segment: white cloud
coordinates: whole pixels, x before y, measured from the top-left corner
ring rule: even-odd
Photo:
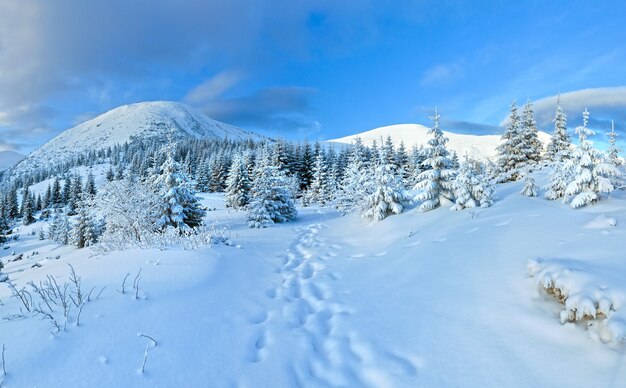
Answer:
[[[423,75],[420,82],[424,86],[434,86],[449,85],[464,75],[464,68],[462,62],[458,62],[447,64],[439,64],[427,70]]]

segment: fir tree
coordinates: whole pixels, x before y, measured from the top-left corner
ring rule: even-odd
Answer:
[[[337,202],[337,209],[344,213],[360,210],[363,206],[364,198],[373,193],[373,179],[370,167],[366,159],[366,149],[363,145],[361,139],[357,137],[350,151],[348,162],[341,187],[339,190]]]
[[[285,174],[276,167],[262,163],[258,165],[256,175],[251,191],[251,201],[248,207],[248,223],[251,228],[257,228],[266,227],[274,223],[285,222],[295,219],[297,215],[297,211],[295,207],[290,189],[288,180]]]
[[[497,148],[499,156],[497,165],[499,174],[497,178],[498,182],[514,181],[519,179],[522,175],[522,170],[533,160],[529,157],[535,154],[536,150],[529,134],[531,131],[522,128],[521,120],[517,112],[517,106],[515,100],[511,105],[511,111],[505,132],[502,137],[502,142]],[[530,125],[525,123],[523,126]]]
[[[622,161],[619,157],[619,153],[620,151],[616,144],[616,139],[618,135],[615,131],[614,121],[611,121],[611,131],[607,134],[609,139],[607,152],[609,161],[614,165],[618,167],[622,165]]]
[[[306,196],[308,203],[317,203],[323,206],[329,201],[331,196],[330,189],[330,183],[328,167],[324,154],[321,152],[316,156],[313,168],[312,181]]]
[[[242,209],[246,207],[249,202],[251,181],[250,180],[247,169],[240,157],[237,157],[233,160],[227,181],[226,193],[225,196],[226,206],[236,209]]]
[[[22,217],[24,225],[28,225],[33,223],[36,221],[34,217],[34,203],[33,203],[30,195],[28,189],[25,189],[26,194],[24,197],[24,202],[25,201],[22,206],[23,211]]]
[[[459,172],[454,181],[453,187],[456,200],[455,205],[451,207],[451,210],[461,210],[465,208],[488,207],[493,204],[493,197],[495,190],[493,186],[490,182],[486,173],[484,165],[465,156],[465,160],[460,166]]]
[[[166,158],[162,166],[160,175],[156,177],[154,184],[160,192],[164,205],[162,217],[156,222],[162,228],[170,226],[184,230],[197,227],[202,224],[202,218],[205,214],[205,210],[201,207],[198,199],[193,191],[189,186],[189,179],[183,172],[179,163],[174,160],[173,147],[171,144],[166,149]]]
[[[532,163],[538,163],[541,159],[541,154],[543,146],[538,137],[538,132],[531,101],[527,101],[525,105],[522,120],[522,133],[523,135],[525,155],[527,160]]]
[[[593,143],[587,139],[595,133],[587,127],[588,123],[589,114],[586,109],[583,113],[583,126],[576,127],[576,132],[579,137],[579,145],[574,152],[571,162],[573,174],[573,180],[566,186],[565,195],[572,196],[571,207],[576,208],[592,204],[599,200],[601,193],[606,193],[611,192],[614,188],[611,179],[619,176],[619,172],[615,166],[606,162],[603,154],[599,151],[593,148]]]
[[[567,131],[567,120],[566,115],[562,108],[559,95],[557,102],[557,107],[554,120],[554,133],[550,142],[547,147],[547,157],[550,161],[557,162],[563,162],[571,157],[571,149],[572,147],[571,140]]]
[[[442,201],[453,201],[453,182],[457,172],[450,168],[451,163],[446,145],[448,140],[443,134],[439,126],[439,115],[436,109],[435,114],[431,119],[434,123],[432,128],[427,132],[433,137],[428,141],[428,147],[424,150],[427,157],[423,164],[431,168],[421,172],[417,177],[416,190],[423,190],[415,196],[415,200],[423,202],[420,207],[420,211],[428,211],[439,207]]]
[[[97,192],[95,182],[95,178],[91,169],[90,169],[88,174],[87,176],[87,180],[85,184],[85,186],[83,190],[88,196],[95,196]]]
[[[396,175],[392,161],[388,154],[390,148],[384,147],[380,151],[379,161],[375,169],[373,192],[366,197],[362,209],[362,217],[379,221],[393,214],[399,214],[404,210],[405,206],[411,202],[410,196],[406,191],[403,186],[400,178]]]

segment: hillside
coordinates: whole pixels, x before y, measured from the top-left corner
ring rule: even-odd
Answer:
[[[353,143],[356,137],[360,137],[366,145],[371,145],[373,141],[380,143],[390,136],[396,145],[403,141],[406,147],[410,147],[414,145],[425,145],[431,137],[428,133],[429,128],[423,125],[417,124],[400,124],[377,128],[372,130],[336,139],[330,140],[330,142],[349,144]],[[460,134],[444,131],[444,135],[449,139],[448,149],[456,151],[460,157],[466,153],[473,158],[482,159],[489,159],[493,158],[497,155],[496,148],[501,142],[501,135],[478,135]],[[539,138],[545,144],[549,143],[550,135],[544,132],[539,132]]]
[[[558,266],[571,277],[585,275],[587,284],[614,299],[611,323],[622,324],[625,265],[618,252],[626,233],[620,221],[626,216],[623,191],[594,207],[575,212],[562,203],[520,196],[520,182],[498,186],[498,202],[491,208],[457,212],[441,209],[423,214],[414,209],[372,225],[354,215],[345,216],[316,206],[301,209],[297,221],[261,230],[247,228],[244,212],[225,208],[222,194],[203,194],[204,205],[214,209],[206,218],[230,229],[233,246],[220,244],[195,250],[177,248],[122,251],[104,255],[39,239],[29,232],[45,226],[41,221],[18,230],[23,237],[3,252],[4,271],[18,288],[54,275],[60,284],[67,281],[71,263],[80,277],[86,293],[95,288],[77,324],[75,311],[62,332],[52,336],[50,321],[33,316],[1,321],[6,353],[5,386],[132,386],[139,387],[204,386],[275,387],[279,386],[450,387],[466,386],[497,387],[601,387],[622,386],[625,376],[623,345],[604,344],[586,324],[559,323],[559,312],[564,308],[538,289],[526,266],[538,264]],[[19,313],[20,301],[0,286],[3,316]],[[121,289],[125,275],[130,273],[124,294]],[[137,293],[132,284],[137,275],[140,280]],[[157,340],[156,347],[140,332]],[[145,372],[140,373],[146,351]]]
[[[145,102],[121,106],[65,131],[34,151],[23,161],[17,166],[16,170],[23,171],[39,167],[55,165],[67,158],[87,151],[102,149],[127,142],[132,142],[138,139],[156,139],[164,141],[172,134],[176,138],[188,137],[202,139],[250,139],[261,140],[262,136],[241,129],[209,118],[193,108],[182,103],[165,101]]]

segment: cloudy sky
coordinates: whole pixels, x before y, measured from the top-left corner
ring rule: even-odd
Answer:
[[[0,6],[0,148],[28,152],[63,130],[119,105],[148,100],[177,100],[192,105],[213,118],[253,130],[289,138],[328,139],[395,123],[424,123],[435,105],[439,107],[446,129],[474,133],[497,132],[512,99],[535,101],[540,125],[550,131],[556,94],[560,94],[572,128],[580,123],[580,112],[588,106],[595,129],[605,129],[612,118],[623,133],[626,122],[626,32],[623,22],[626,9],[625,1],[507,1],[320,0],[316,1],[271,0],[93,0],[2,0]]]

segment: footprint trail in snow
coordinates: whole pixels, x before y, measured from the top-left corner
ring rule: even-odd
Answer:
[[[250,361],[255,363],[262,362],[271,352],[272,338],[277,339],[284,337],[282,330],[294,331],[300,343],[288,345],[296,351],[290,365],[291,373],[297,385],[344,386],[383,386],[391,383],[393,375],[417,376],[417,369],[411,361],[384,349],[378,349],[359,337],[358,333],[349,326],[350,309],[338,301],[331,286],[342,278],[326,268],[327,262],[335,258],[341,246],[326,244],[320,233],[325,226],[318,224],[312,224],[299,230],[296,239],[284,254],[284,263],[277,271],[282,279],[280,285],[265,292],[270,300],[280,300],[276,311],[258,313],[251,320],[257,330],[251,345]]]

